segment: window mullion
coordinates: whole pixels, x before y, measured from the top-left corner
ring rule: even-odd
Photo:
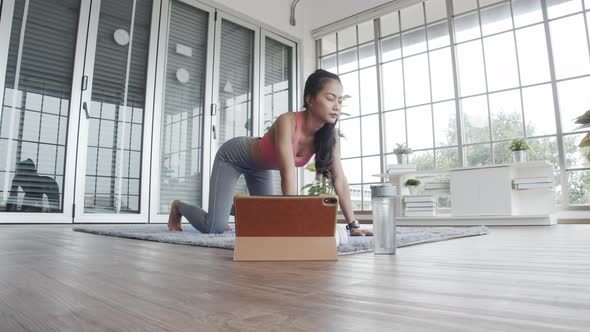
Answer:
[[[429,39],[428,38],[428,25],[426,15],[426,11],[425,4],[423,1],[422,5],[423,13],[425,20],[425,31],[426,47],[427,51],[426,51],[428,71],[430,101],[431,124],[432,140],[433,168],[435,169],[437,168],[436,155],[436,146],[435,139],[436,135],[435,133],[434,114],[433,107],[434,103],[432,89],[432,77],[430,59],[430,51],[428,43]]]
[[[509,2],[510,15],[512,24],[513,39],[515,48],[516,62],[518,78],[519,91],[521,111],[522,121],[523,137],[527,138],[526,124],[526,120],[524,108],[523,87],[521,75],[520,62],[518,49],[518,45],[516,35],[516,26],[514,20],[514,14],[513,9],[512,2]]]
[[[446,0],[446,4],[448,24],[452,67],[454,85],[455,101],[456,119],[457,137],[458,153],[459,165],[461,167],[465,166],[463,150],[463,133],[461,109],[460,105],[459,88],[458,66],[456,53],[454,33],[453,35],[454,28],[452,0]]]
[[[377,89],[378,97],[377,99],[378,107],[379,135],[380,155],[380,173],[382,174],[386,172],[387,168],[386,156],[385,127],[385,122],[383,104],[383,91],[381,69],[382,71],[381,58],[381,46],[380,39],[381,35],[380,24],[380,17],[373,20],[374,32],[374,42],[376,66]],[[387,180],[383,177],[380,182],[384,182]]]
[[[562,194],[561,201],[563,207],[568,206],[569,188],[567,184],[567,179],[563,140],[563,136],[559,106],[555,68],[550,34],[549,29],[549,24],[546,5],[546,0],[541,0],[541,6],[543,17],[543,25],[544,25],[548,56],[552,90],[553,96],[554,108],[556,124],[556,130],[560,170],[561,168],[560,177],[560,182],[562,185]]]
[[[404,54],[403,50],[404,46],[403,39],[401,23],[401,11],[397,11],[396,13],[398,17],[398,25],[400,40],[400,60],[402,76],[402,91],[404,100],[403,105],[404,118],[405,134],[405,143],[408,144],[408,132],[407,109],[407,100],[405,83],[406,79],[405,80],[404,59]]]
[[[494,152],[492,146],[493,148],[493,143],[491,117],[489,98],[489,91],[487,69],[485,55],[484,38],[482,29],[481,16],[481,12],[479,8],[479,0],[478,1],[477,16],[478,16],[480,35],[481,45],[484,74],[484,79],[486,90],[486,100],[488,120],[489,144],[489,148],[491,160],[491,164],[495,164]]]

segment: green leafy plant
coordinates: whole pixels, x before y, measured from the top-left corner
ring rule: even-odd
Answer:
[[[321,175],[316,173],[315,163],[310,163],[304,168],[307,170],[316,174],[315,178],[313,182],[305,185],[299,190],[304,193],[307,189],[307,195],[311,195],[315,196],[323,194],[334,194],[334,189],[332,185],[330,180]]]
[[[529,150],[530,148],[529,144],[527,143],[526,139],[522,138],[518,138],[513,140],[509,146],[508,149],[512,151]]]
[[[409,179],[405,182],[405,186],[418,186],[422,183],[417,179]]]
[[[401,144],[397,143],[396,146],[396,147],[393,151],[393,153],[398,155],[401,154],[410,154],[414,151],[405,144]]]
[[[590,127],[590,110],[588,110],[582,115],[576,118],[574,122],[577,124],[580,124],[580,126],[574,129],[579,129],[583,128]],[[586,157],[589,162],[590,160],[590,152],[588,151],[588,147],[590,147],[590,133],[587,133],[582,139],[577,146],[585,150]]]
[[[582,115],[574,119],[576,124],[580,124],[581,125],[577,128],[575,128],[576,130],[582,128],[589,127],[590,125],[590,110],[588,110]]]

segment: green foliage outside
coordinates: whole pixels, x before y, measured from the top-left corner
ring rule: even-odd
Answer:
[[[491,144],[489,123],[479,127],[468,118],[464,119],[464,136],[470,138],[463,141],[464,147],[465,166],[482,166],[492,164],[492,159],[495,164],[512,163],[512,153],[509,148],[513,140],[524,136],[521,116],[517,113],[498,112],[492,115],[492,125],[491,132],[493,139],[498,141]],[[556,136],[531,138],[540,134],[532,122],[528,122],[525,128],[527,136],[528,160],[546,160],[554,167],[556,183],[556,199],[559,204],[562,192],[562,186],[559,175],[559,157],[557,140]],[[437,146],[436,155],[431,151],[413,151],[410,158],[410,163],[415,164],[418,170],[430,170],[435,168],[435,159],[437,169],[446,169],[460,166],[458,148],[454,146]],[[570,204],[590,204],[590,171],[571,171],[567,173],[569,195],[568,199]],[[568,135],[563,137],[563,144],[566,167],[590,167],[590,163],[586,157],[590,147],[579,148],[578,143],[581,138],[580,135]],[[308,194],[334,193],[333,189],[329,181],[316,177],[315,181],[301,188],[302,191],[307,190]],[[447,142],[457,143],[457,132],[456,119],[453,117],[448,119],[448,125],[444,134]],[[307,170],[315,172],[315,168],[312,164]],[[399,144],[399,146],[408,148],[405,144]],[[345,138],[343,133],[339,134]]]
[[[488,126],[482,127],[470,127],[465,132],[474,135],[468,142],[478,142],[479,144],[465,145],[465,166],[480,166],[492,164],[492,153],[496,164],[508,163],[512,162],[512,152],[508,149],[511,139],[522,137],[522,121],[519,114],[502,112],[494,114],[493,121],[492,134],[496,139],[500,137],[507,140],[494,143],[492,147],[489,142],[489,135]],[[559,182],[559,159],[557,139],[554,137],[527,138],[529,148],[528,153],[528,160],[547,160],[553,167],[555,171],[554,175],[557,182]],[[569,195],[568,199],[571,204],[590,204],[590,171],[585,171],[568,172]],[[563,146],[565,150],[566,168],[580,163],[580,156],[586,155],[585,151],[577,147],[579,136],[572,135],[563,137]],[[436,156],[437,168],[448,168],[459,167],[457,146],[450,148],[437,149]],[[434,169],[434,157],[432,151],[415,151],[410,162],[417,165],[417,169],[424,170]],[[448,141],[456,141],[457,132],[455,119],[450,117],[446,136]],[[527,137],[539,135],[533,123],[528,122],[526,126]],[[561,183],[556,184],[556,199],[558,204],[562,191]],[[590,162],[585,161],[584,167],[590,167]]]

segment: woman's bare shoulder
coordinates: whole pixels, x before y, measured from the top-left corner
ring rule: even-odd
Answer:
[[[279,124],[282,126],[288,125],[292,125],[294,126],[296,122],[296,116],[295,112],[287,112],[282,114],[275,120],[275,124]]]
[[[272,124],[267,130],[267,134],[270,135],[274,141],[274,137],[275,133],[277,127],[280,127],[279,131],[283,131],[290,127],[295,127],[296,123],[296,121],[295,114],[291,114],[294,112],[288,112],[280,115],[276,118]]]
[[[296,118],[296,112],[286,112],[282,114],[276,120],[281,119],[285,120],[286,119],[290,121],[294,121]]]

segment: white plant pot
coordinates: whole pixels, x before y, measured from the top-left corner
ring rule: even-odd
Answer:
[[[527,160],[527,151],[525,150],[517,150],[513,151],[513,160],[515,163],[526,162]]]
[[[416,195],[418,192],[418,186],[407,186],[409,191],[410,195]]]
[[[397,163],[400,164],[409,164],[409,154],[396,154],[397,159]]]

